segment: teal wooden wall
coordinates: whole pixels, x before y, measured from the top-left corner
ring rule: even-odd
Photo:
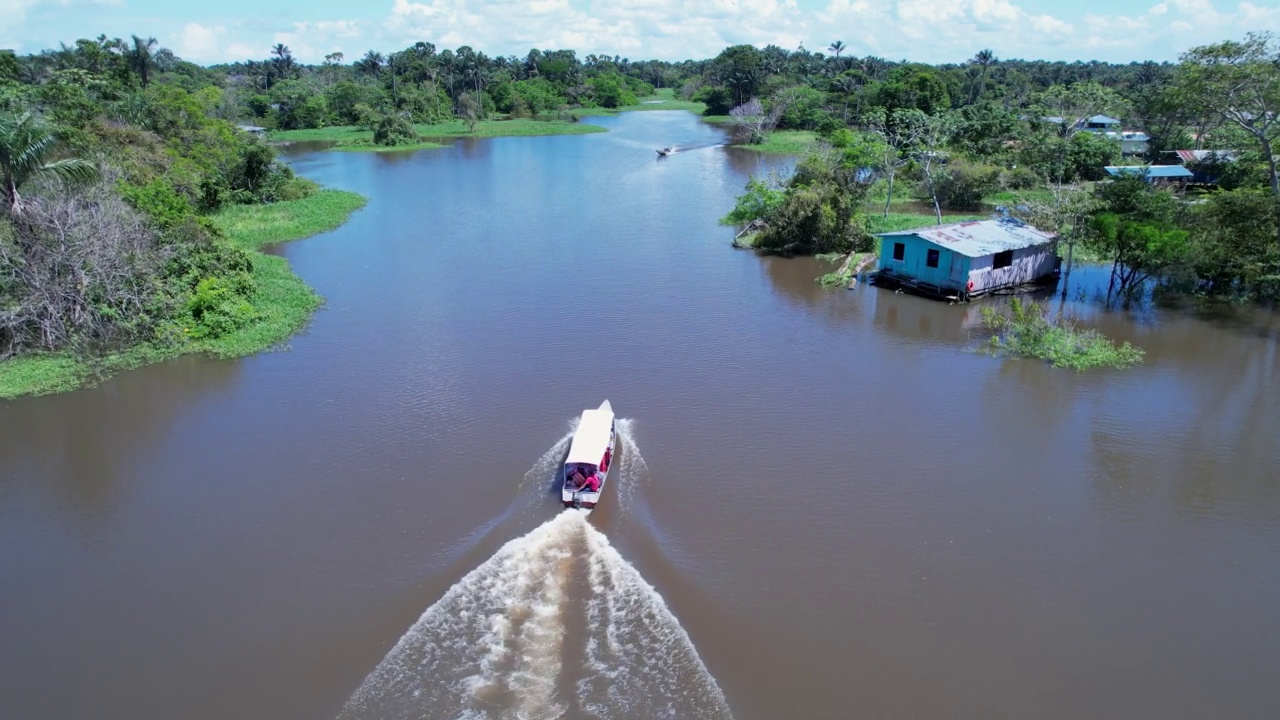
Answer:
[[[968,278],[970,258],[934,244],[916,235],[896,235],[882,238],[879,259],[879,268],[890,272],[895,275],[905,277],[935,285],[959,290],[964,288]],[[927,252],[931,249],[939,250],[939,259],[937,268],[927,266]],[[893,245],[901,242],[904,246],[904,254],[902,262],[893,260]],[[953,261],[961,264],[954,276],[952,272]]]

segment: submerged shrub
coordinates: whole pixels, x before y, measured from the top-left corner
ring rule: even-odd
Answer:
[[[1096,330],[1080,328],[1075,321],[1060,313],[1055,323],[1047,318],[1041,306],[1033,302],[1024,303],[1015,297],[1010,303],[1010,313],[1006,314],[989,307],[981,309],[983,326],[994,334],[989,341],[989,349],[996,354],[1045,359],[1056,367],[1065,367],[1080,371],[1097,367],[1125,368],[1143,362],[1145,352],[1127,342],[1117,345]]]

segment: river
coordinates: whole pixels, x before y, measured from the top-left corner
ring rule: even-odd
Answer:
[[[11,718],[658,717],[1161,717],[1274,717],[1280,693],[1280,324],[1266,314],[1107,313],[1089,299],[1068,303],[1108,334],[1146,348],[1147,363],[1130,371],[1075,372],[975,353],[977,310],[869,288],[822,290],[817,261],[762,258],[729,248],[732,230],[715,225],[751,176],[785,168],[787,161],[716,146],[722,134],[682,112],[645,112],[598,119],[608,134],[460,141],[444,149],[399,155],[294,151],[299,173],[371,199],[343,228],[280,249],[328,302],[287,350],[231,362],[189,357],[128,373],[91,390],[0,404],[0,716]],[[547,486],[575,416],[607,397],[625,422],[621,467],[589,522],[562,514]],[[653,150],[672,143],[707,146],[658,160]]]

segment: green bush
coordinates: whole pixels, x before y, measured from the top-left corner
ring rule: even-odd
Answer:
[[[199,282],[187,303],[192,322],[187,334],[194,339],[209,339],[223,336],[251,322],[256,316],[256,312],[246,297],[252,286],[252,279],[245,273],[237,273],[229,277],[207,277]]]
[[[188,198],[178,193],[171,183],[162,178],[157,178],[142,186],[131,185],[122,181],[116,184],[120,194],[132,207],[148,216],[156,227],[163,230],[183,222],[194,215],[195,210]]]
[[[999,189],[1000,183],[1000,172],[998,168],[957,159],[948,163],[947,172],[940,176],[937,182],[939,202],[943,207],[956,210],[973,210],[981,208],[985,196]],[[927,195],[927,188],[922,190],[922,195]]]
[[[1029,190],[1039,186],[1045,181],[1037,173],[1027,167],[1014,167],[1003,172],[1000,178],[1001,184],[1006,190]]]
[[[989,307],[982,308],[982,324],[993,334],[989,341],[989,348],[993,353],[1046,360],[1056,367],[1065,367],[1080,371],[1097,367],[1125,368],[1142,362],[1146,353],[1127,342],[1117,345],[1096,330],[1080,328],[1075,321],[1061,314],[1055,322],[1051,322],[1040,305],[1015,298],[1010,302],[1010,313],[1006,314]]]
[[[398,113],[386,114],[379,120],[374,131],[374,143],[380,146],[393,146],[413,144],[421,141],[410,122],[404,117]]]
[[[717,116],[728,115],[733,107],[733,98],[729,90],[723,87],[704,86],[693,95],[692,100],[705,103],[706,108],[703,114],[707,116]]]

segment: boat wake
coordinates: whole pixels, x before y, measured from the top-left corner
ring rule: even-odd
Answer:
[[[724,696],[700,659],[690,639],[658,593],[577,510],[566,510],[523,536],[505,543],[492,557],[463,577],[418,619],[353,694],[339,714],[340,720],[415,718],[441,718],[537,720],[567,717],[599,718],[732,718]],[[645,475],[644,462],[630,437],[630,422],[619,422],[624,445],[617,490],[631,490]],[[540,483],[557,470],[570,435],[550,449],[525,476],[525,484]]]

